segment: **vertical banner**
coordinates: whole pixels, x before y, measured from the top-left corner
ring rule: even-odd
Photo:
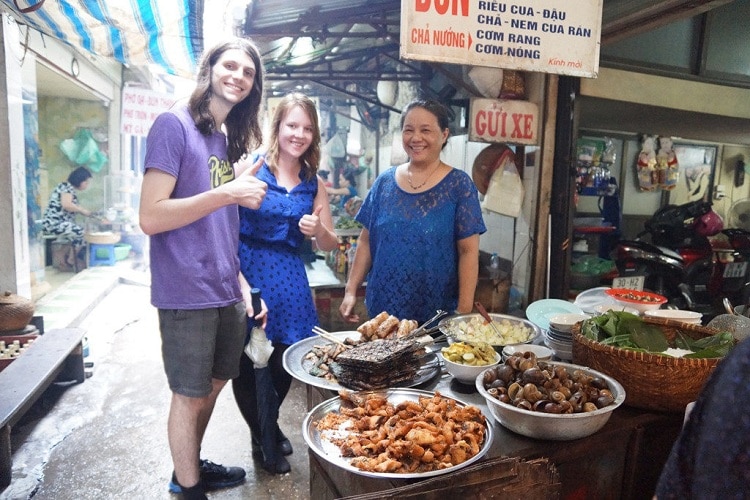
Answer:
[[[401,35],[401,58],[408,59],[492,67],[584,77],[596,77],[598,73],[603,0],[577,0],[566,2],[551,0],[518,0],[510,2],[471,0],[402,0]]]

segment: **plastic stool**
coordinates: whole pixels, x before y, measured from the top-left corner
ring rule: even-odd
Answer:
[[[89,266],[91,267],[101,265],[114,266],[116,261],[115,256],[114,244],[95,244],[89,243]]]

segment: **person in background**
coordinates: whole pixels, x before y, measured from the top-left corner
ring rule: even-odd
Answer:
[[[57,185],[50,196],[47,208],[44,213],[42,222],[43,232],[48,235],[53,235],[70,240],[73,246],[74,253],[68,257],[69,261],[76,258],[81,259],[85,258],[84,228],[76,222],[75,214],[81,214],[86,217],[90,217],[93,213],[79,204],[76,191],[83,191],[88,188],[92,177],[91,171],[80,165],[69,174],[67,180]],[[68,265],[75,266],[74,260]]]
[[[335,203],[339,209],[343,209],[348,200],[357,195],[357,173],[355,169],[347,167],[345,167],[339,179],[339,187],[337,188],[331,186],[325,188],[329,197],[334,197]]]
[[[271,473],[283,474],[290,471],[290,465],[284,457],[292,453],[291,444],[276,422],[276,439],[273,446],[261,447],[260,419],[270,414],[277,418],[278,411],[291,386],[292,378],[282,365],[283,354],[291,344],[311,336],[313,327],[319,324],[300,250],[306,238],[314,238],[314,246],[323,251],[334,250],[338,240],[333,228],[331,213],[323,180],[316,175],[320,158],[320,133],[315,104],[308,96],[295,92],[285,96],[277,106],[272,122],[268,148],[257,176],[268,184],[268,192],[258,211],[240,207],[240,233],[239,254],[242,272],[248,282],[260,290],[268,308],[266,333],[274,348],[268,363],[273,387],[278,405],[274,408],[258,408],[254,366],[248,356],[242,356],[239,376],[233,380],[232,387],[239,408],[251,431],[253,458],[262,461],[264,469]]]
[[[748,487],[750,483],[750,415],[744,405],[750,397],[750,384],[746,381],[750,370],[750,341],[744,340],[738,343],[717,366],[704,385],[673,447],[657,484],[655,497],[660,500],[697,498],[726,499],[748,498]]]
[[[140,205],[140,226],[150,236],[151,302],[158,310],[164,366],[172,396],[168,419],[168,439],[174,467],[169,489],[187,499],[206,499],[205,491],[240,484],[246,476],[241,467],[225,467],[200,458],[201,443],[218,395],[228,380],[237,376],[244,343],[247,314],[260,319],[267,311],[252,311],[248,283],[241,277],[237,251],[239,228],[238,205],[254,209],[259,207],[266,193],[267,185],[253,176],[260,164],[241,170],[233,165],[262,139],[259,115],[262,92],[262,62],[257,47],[248,39],[230,38],[206,50],[199,64],[196,86],[187,103],[180,103],[157,117],[148,133]]]
[[[477,190],[469,175],[444,163],[439,156],[449,137],[449,119],[447,109],[437,101],[415,100],[404,108],[401,122],[403,146],[409,157],[408,163],[390,168],[377,177],[356,217],[364,227],[359,237],[355,257],[339,310],[342,317],[352,323],[360,322],[359,315],[353,313],[358,288],[367,277],[365,303],[369,316],[373,317],[384,311],[401,319],[411,319],[422,323],[433,317],[438,309],[466,314],[472,310],[479,266],[479,235],[485,232]]]

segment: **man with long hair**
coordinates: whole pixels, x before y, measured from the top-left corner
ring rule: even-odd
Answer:
[[[200,458],[201,443],[218,395],[228,380],[237,376],[244,343],[247,313],[265,322],[265,311],[252,311],[248,284],[241,275],[237,253],[239,228],[238,205],[257,210],[265,196],[267,185],[254,176],[261,162],[243,171],[235,171],[234,164],[261,141],[259,115],[263,81],[262,63],[258,49],[249,39],[233,38],[219,43],[205,52],[199,65],[196,87],[187,103],[179,103],[156,119],[148,134],[140,208],[140,226],[150,238],[151,302],[158,310],[164,367],[172,395],[168,421],[168,439],[174,467],[169,490],[187,499],[206,499],[204,491],[241,484],[246,472],[240,467],[225,467]]]

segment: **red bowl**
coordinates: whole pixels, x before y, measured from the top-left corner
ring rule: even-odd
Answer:
[[[659,309],[668,299],[661,295],[649,292],[629,289],[616,288],[604,290],[606,294],[612,297],[623,305],[635,308],[641,312],[649,310]]]

